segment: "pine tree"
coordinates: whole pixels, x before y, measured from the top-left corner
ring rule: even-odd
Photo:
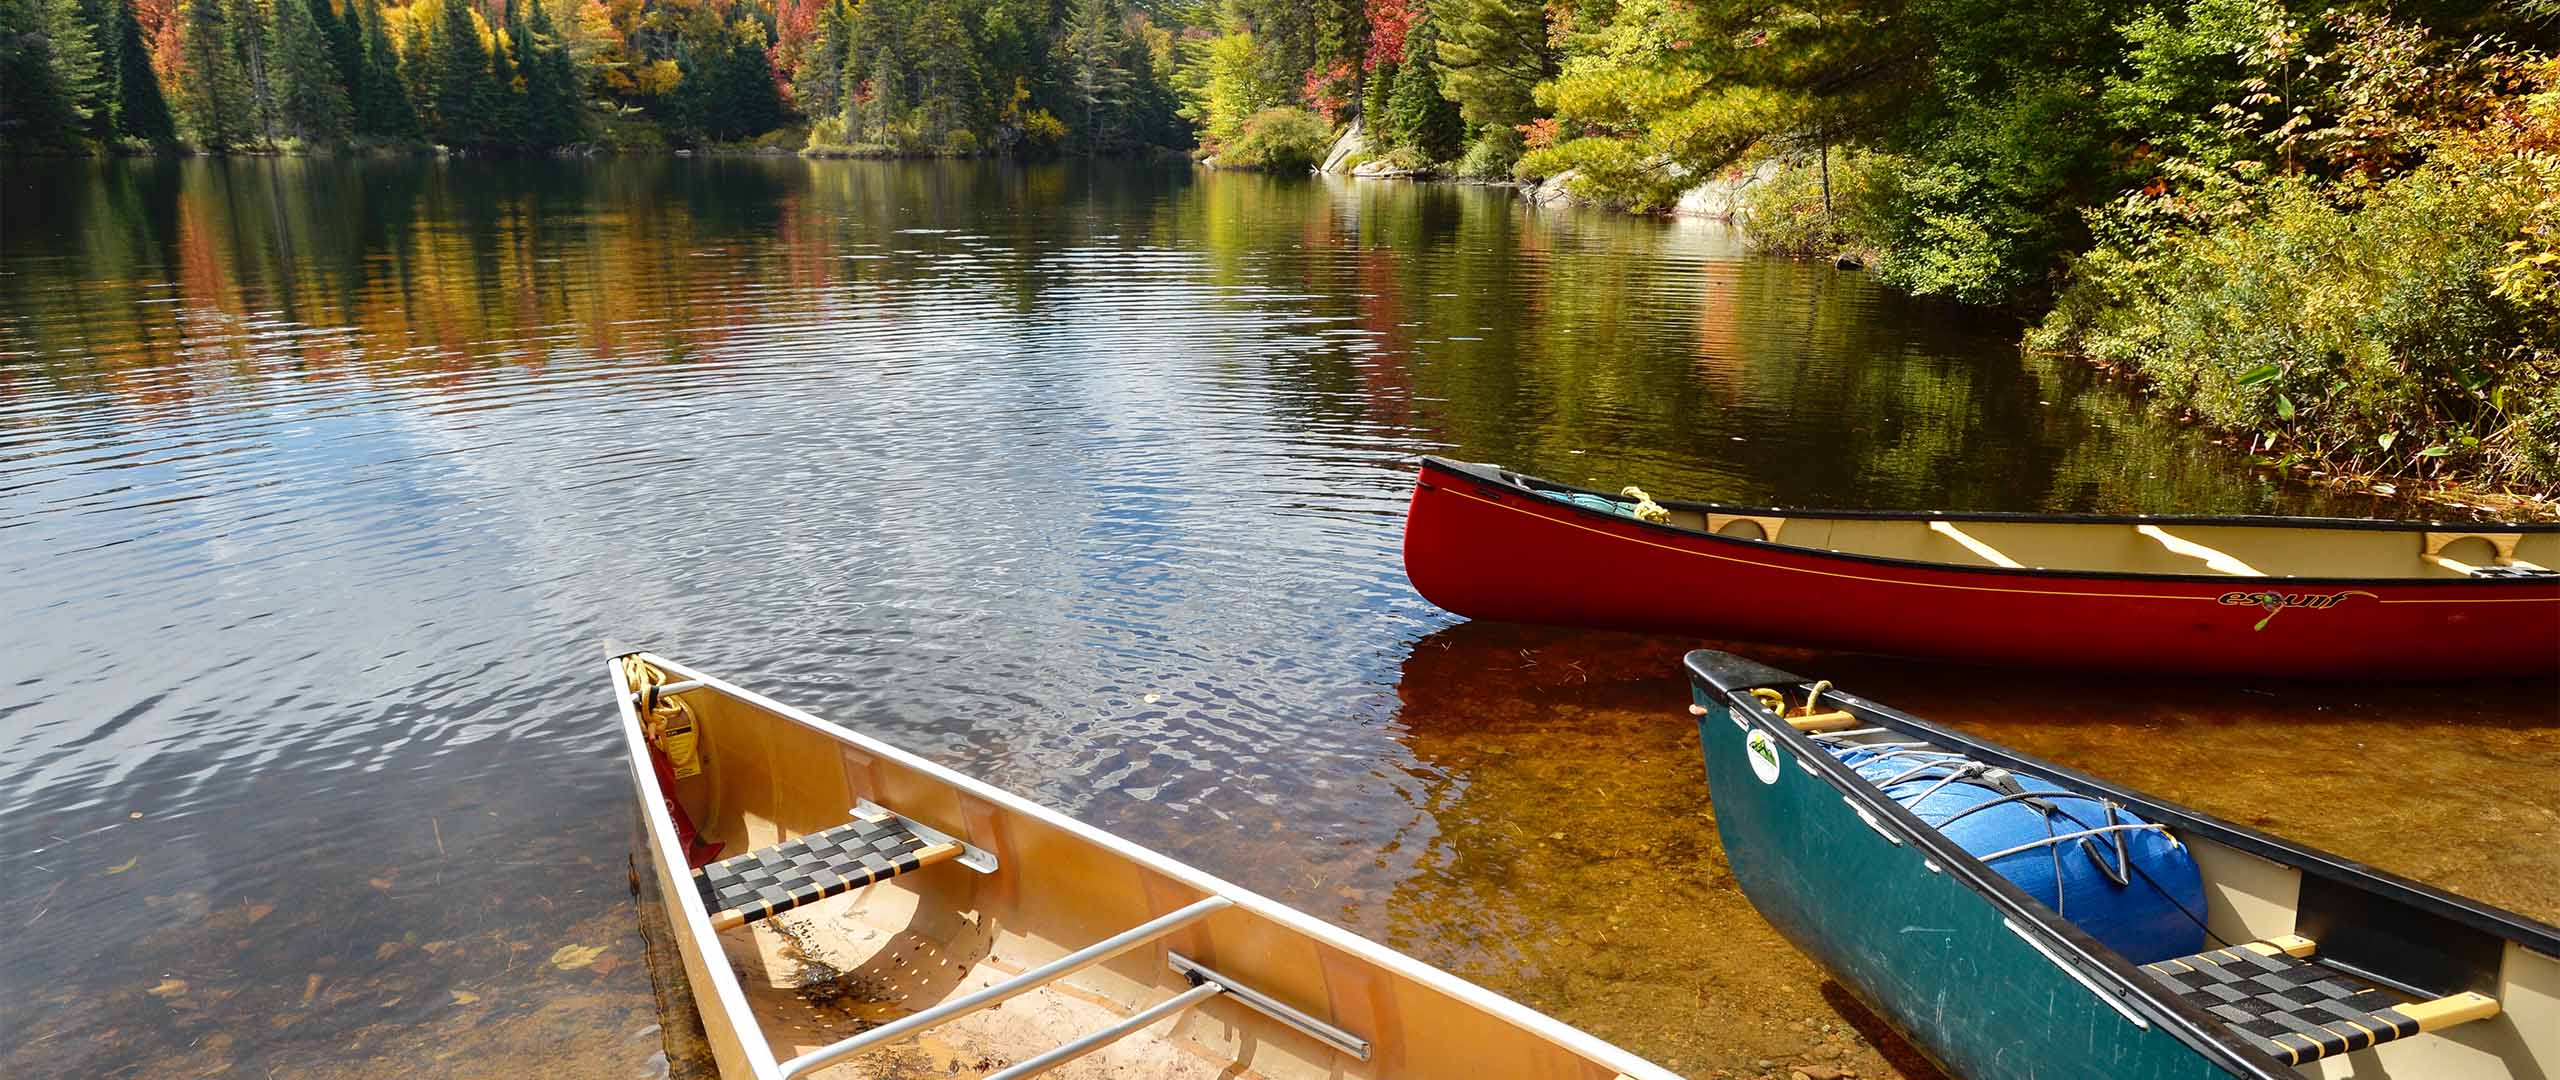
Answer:
[[[368,0],[351,0],[350,11],[359,3],[363,4],[364,55],[356,103],[356,129],[361,134],[384,139],[413,139],[424,134],[400,74],[400,57],[383,29],[378,8]]]
[[[77,0],[0,0],[0,144],[13,149],[70,149],[79,145],[91,122],[89,106],[101,79],[92,40],[83,28]]]
[[[952,130],[969,130],[976,118],[970,115],[981,96],[980,77],[975,50],[967,32],[958,0],[928,0],[910,35],[927,138],[939,145],[947,143]]]
[[[860,109],[860,132],[873,141],[885,144],[896,144],[899,140],[899,129],[907,119],[906,77],[895,50],[883,48],[875,53],[868,80],[870,96]],[[866,0],[877,5],[883,0]]]
[[[1366,72],[1359,116],[1364,124],[1364,139],[1369,145],[1382,149],[1394,145],[1395,141],[1386,126],[1389,106],[1401,64],[1393,60],[1381,60],[1375,67]]]
[[[584,124],[572,62],[540,0],[530,0],[515,38],[520,48],[520,69],[525,85],[525,105],[528,116],[528,138],[536,145],[553,147],[571,144],[584,136]]]
[[[1307,0],[1233,0],[1235,11],[1244,19],[1251,31],[1258,66],[1257,79],[1264,84],[1286,86],[1294,93],[1303,85],[1305,75],[1317,62],[1319,30],[1316,7]]]
[[[852,7],[848,0],[823,0],[810,46],[802,53],[798,68],[793,74],[795,104],[803,114],[813,118],[839,114],[843,106],[843,73],[846,66]]]
[[[884,143],[895,142],[894,129],[905,121],[906,78],[904,34],[911,21],[904,0],[861,0],[848,27],[842,95],[848,140]]]
[[[359,92],[362,62],[361,32],[356,19],[355,0],[350,0],[343,15],[333,10],[329,0],[309,0],[308,7],[312,21],[327,43],[330,60],[342,93],[351,104]],[[292,0],[278,0],[286,4]]]
[[[255,138],[271,146],[282,129],[276,73],[273,61],[274,30],[266,0],[227,0],[224,12],[225,27],[229,34],[228,44],[246,78],[248,118]]]
[[[315,19],[311,7],[296,0],[279,0],[275,7],[274,40],[271,62],[275,69],[276,108],[280,132],[305,142],[336,142],[344,140],[349,130],[349,104],[329,40]],[[318,1],[325,11],[326,0]]]
[[[507,35],[498,37],[491,52],[491,87],[493,111],[489,114],[484,125],[488,142],[499,146],[522,147],[529,144],[524,94],[519,87],[516,57],[520,50],[521,37],[515,33],[520,29],[511,17],[501,23],[508,31]]]
[[[1401,69],[1390,95],[1383,123],[1396,144],[1416,147],[1432,162],[1454,161],[1462,151],[1467,129],[1458,105],[1443,94],[1437,66],[1439,44],[1436,20],[1427,17],[1411,30],[1406,41],[1406,65]]]
[[[219,152],[247,145],[258,136],[251,110],[250,80],[230,39],[232,33],[222,0],[186,0],[180,53],[187,76],[179,83],[177,105],[184,132],[203,149]]]
[[[717,142],[756,136],[777,127],[784,119],[779,94],[765,50],[768,38],[762,24],[746,16],[724,25],[707,7],[686,22],[677,53],[683,80],[678,84],[675,105],[679,123],[693,136]]]
[[[1122,62],[1121,17],[1110,0],[1073,0],[1057,40],[1058,63],[1068,78],[1070,102],[1079,119],[1075,134],[1089,155],[1104,147],[1118,127],[1118,112],[1129,75]]]
[[[444,17],[432,44],[432,123],[436,141],[452,147],[484,146],[489,140],[486,122],[497,110],[495,87],[490,75],[489,58],[466,0],[444,0]]]
[[[1315,19],[1315,70],[1310,76],[1320,77],[1330,72],[1347,70],[1354,81],[1360,80],[1368,45],[1369,27],[1365,0],[1314,0],[1311,5]],[[1336,87],[1347,92],[1350,88]]]
[[[1473,124],[1514,125],[1530,119],[1537,110],[1530,91],[1540,81],[1553,73],[1553,52],[1548,39],[1544,4],[1538,0],[1451,0],[1433,7],[1431,19],[1439,25],[1437,69],[1444,93],[1459,105],[1464,119]]]
[[[78,102],[86,116],[85,134],[88,138],[103,143],[115,137],[116,79],[112,6],[121,7],[121,0],[78,0],[70,11],[80,39],[69,44],[86,52],[85,89]]]
[[[130,1],[116,3],[115,58],[118,74],[117,130],[120,135],[160,146],[176,141],[175,125]]]
[[[433,119],[440,60],[436,43],[443,22],[422,17],[415,3],[410,8],[411,17],[403,21],[398,46],[389,53],[397,58],[394,69],[400,80],[403,94],[419,122],[419,136],[429,136]],[[379,24],[384,16],[377,6],[374,19]],[[368,0],[387,4],[389,0]]]

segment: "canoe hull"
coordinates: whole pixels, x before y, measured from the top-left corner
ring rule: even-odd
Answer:
[[[1668,528],[1568,505],[1427,461],[1412,497],[1404,543],[1407,572],[1416,589],[1435,605],[1469,618],[1692,635],[1989,664],[2262,677],[2427,678],[2560,673],[2560,581],[2348,581],[2006,571],[1857,557]]]
[[[628,655],[679,685],[694,719],[699,774],[676,780],[671,793],[704,835],[737,851],[761,850],[843,824],[853,807],[872,802],[983,851],[985,872],[948,860],[795,909],[782,919],[717,929],[692,880],[620,656],[609,667],[649,859],[723,1080],[782,1080],[789,1062],[851,1034],[843,1016],[798,997],[800,957],[824,953],[826,966],[889,1009],[871,1021],[939,1005],[1181,911],[1200,914],[1045,985],[917,1036],[967,1061],[996,1056],[1014,1063],[1195,989],[1172,963],[1176,953],[1213,970],[1235,993],[1206,1000],[1114,1047],[1134,1056],[1077,1063],[1060,1075],[1259,1076],[1275,1080],[1467,1080],[1495,1076],[1564,1080],[1678,1080],[1674,1075],[1572,1027],[1365,939],[1016,796],[703,673],[646,653]],[[824,1079],[911,1074],[887,1047],[882,1060],[862,1058],[817,1069]],[[1353,1050],[1247,1004],[1249,993],[1366,1042]]]
[[[1804,769],[1788,763],[1764,783],[1746,756],[1746,730],[1720,702],[1702,694],[1701,742],[1720,840],[1736,879],[1763,917],[1952,1075],[1983,1079],[2063,1075],[2104,1076],[2121,1080],[2222,1077],[2230,1075],[2157,1025],[2137,1024],[2092,993],[1950,875],[1930,869],[1921,854],[1866,826],[1834,789]]]

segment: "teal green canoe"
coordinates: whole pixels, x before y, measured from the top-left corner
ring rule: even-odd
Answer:
[[[2560,1080],[2560,929],[2039,761],[1835,689],[1722,652],[1695,651],[1686,658],[1716,824],[1734,876],[1766,919],[1943,1068],[1964,1077],[2482,1078]]]

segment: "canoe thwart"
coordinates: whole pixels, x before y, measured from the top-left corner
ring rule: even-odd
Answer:
[[[893,818],[911,832],[932,844],[953,844],[962,850],[952,861],[982,874],[991,874],[999,868],[997,857],[991,852],[958,839],[915,820],[898,814],[870,800],[857,798],[854,808],[855,817],[866,819]]]
[[[2145,965],[2144,971],[2254,1045],[2293,1066],[2498,1014],[2499,1002],[2485,995],[2469,992],[2414,1002],[2368,981],[2310,958],[2314,942],[2289,935]]]
[[[928,866],[960,858],[965,847],[947,837],[921,835],[905,818],[884,812],[712,863],[695,870],[692,876],[716,931],[783,914],[790,910]]]
[[[1196,985],[1221,985],[1231,999],[1320,1041],[1347,1055],[1362,1061],[1370,1060],[1371,1050],[1368,1040],[1319,1019],[1211,969],[1177,952],[1168,952],[1168,966]]]

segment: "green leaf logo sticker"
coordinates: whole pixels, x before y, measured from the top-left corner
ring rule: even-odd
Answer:
[[[1764,730],[1754,727],[1746,737],[1746,755],[1755,774],[1763,784],[1774,784],[1780,776],[1782,761],[1779,753],[1768,733]]]

